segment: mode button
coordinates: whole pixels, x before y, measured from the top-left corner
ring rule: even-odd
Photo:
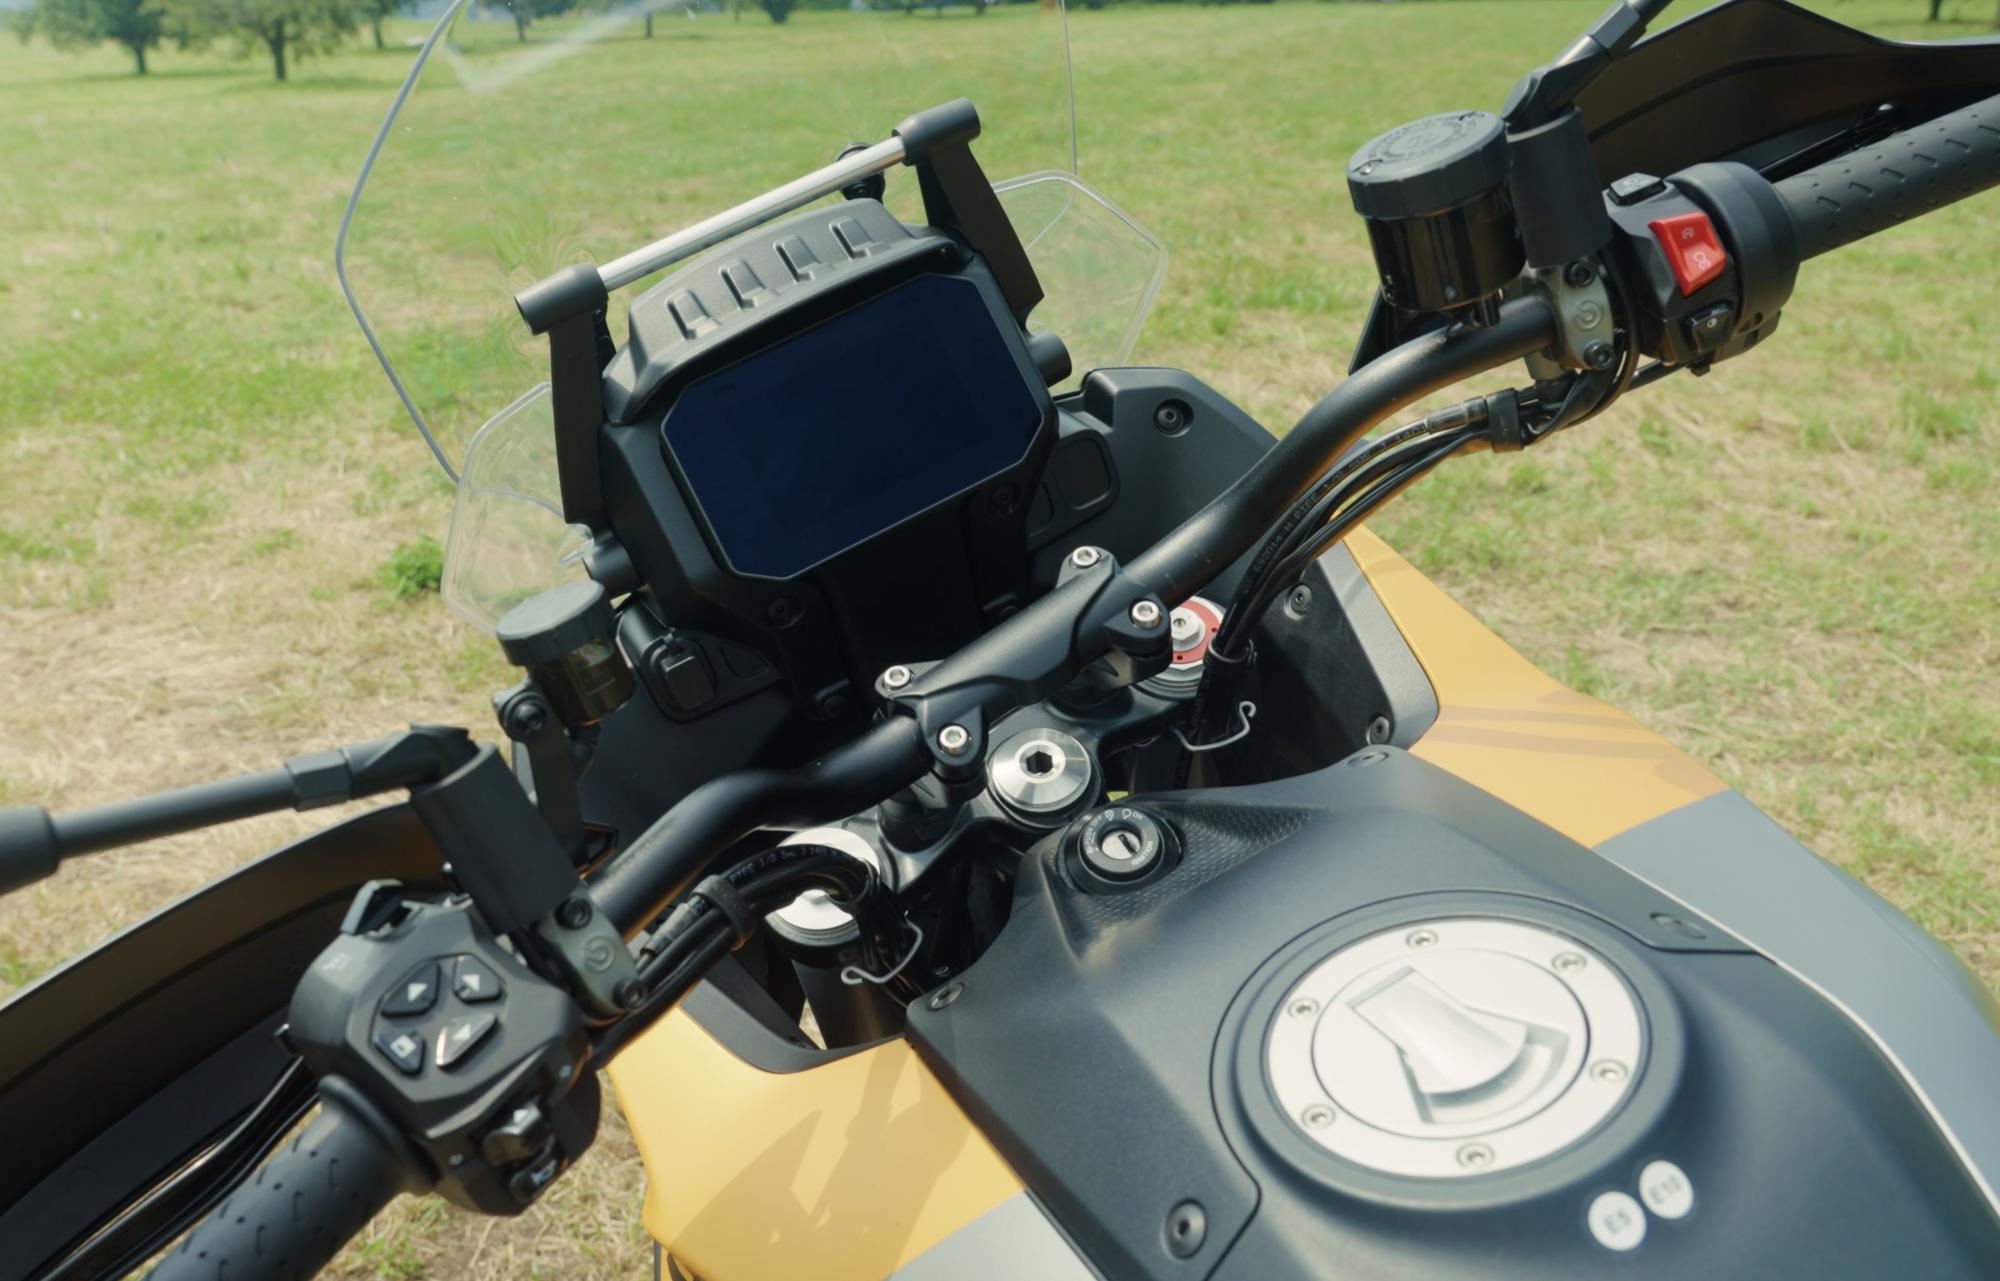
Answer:
[[[1662,247],[1683,297],[1689,296],[1721,276],[1727,264],[1727,259],[1711,222],[1705,212],[1695,211],[1652,220],[1647,226]]]

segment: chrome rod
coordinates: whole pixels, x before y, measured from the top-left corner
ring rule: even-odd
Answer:
[[[599,269],[606,291],[615,290],[764,223],[902,162],[907,151],[901,137],[892,137],[667,237],[613,260]]]

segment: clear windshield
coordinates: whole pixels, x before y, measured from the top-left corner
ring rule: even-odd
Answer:
[[[548,414],[532,400],[546,373],[546,343],[529,335],[512,304],[513,293],[574,261],[606,262],[827,164],[848,144],[880,142],[908,114],[967,96],[983,121],[975,150],[1037,267],[1047,297],[1030,321],[1064,337],[1079,372],[1125,358],[1166,266],[1164,249],[1077,178],[1065,19],[1061,2],[888,4],[878,0],[696,0],[655,0],[516,22],[513,15],[555,6],[484,6],[456,0],[426,43],[355,187],[337,254],[344,288],[413,421],[462,488],[448,551],[447,579],[476,580],[467,530],[514,530],[508,565],[531,565],[564,548],[567,560],[471,596],[446,590],[455,610],[488,627],[510,601],[575,572],[576,544],[556,512],[552,446],[528,436],[547,430]],[[466,485],[487,484],[498,470],[508,478],[491,493],[542,512],[466,512]],[[923,218],[913,172],[891,169],[885,203],[908,222]],[[625,304],[658,276],[612,295],[611,334],[623,342]],[[476,438],[493,459],[467,457]]]

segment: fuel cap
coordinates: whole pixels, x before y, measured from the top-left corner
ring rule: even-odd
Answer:
[[[1294,1126],[1326,1151],[1375,1171],[1410,1177],[1461,1180],[1543,1159],[1579,1142],[1621,1107],[1641,1072],[1645,1041],[1643,1016],[1627,983],[1604,955],[1555,930],[1506,919],[1456,917],[1400,926],[1352,942],[1311,968],[1284,997],[1266,1039],[1265,1069],[1274,1095]]]

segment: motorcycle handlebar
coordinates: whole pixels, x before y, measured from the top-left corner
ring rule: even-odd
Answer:
[[[421,1190],[423,1181],[405,1154],[342,1100],[343,1094],[323,1080],[321,1113],[252,1175],[149,1274],[147,1281],[308,1281],[399,1192]]]
[[[2000,185],[2000,95],[1909,129],[1869,148],[1843,156],[1774,184],[1797,230],[1801,258],[1810,258],[1884,230],[1898,223]]]

